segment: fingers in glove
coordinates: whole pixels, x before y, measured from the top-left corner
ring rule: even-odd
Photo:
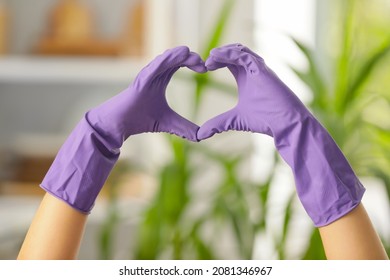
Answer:
[[[189,140],[193,142],[198,142],[197,135],[197,131],[199,130],[199,126],[193,123],[177,113],[172,110],[170,110],[160,121],[159,127],[156,132],[165,132],[176,135],[182,138]]]
[[[240,124],[239,117],[234,108],[231,110],[223,113],[205,122],[199,129],[197,135],[197,139],[200,141],[209,138],[217,133],[221,133],[225,131],[234,130],[241,130]]]
[[[257,71],[259,67],[264,63],[263,59],[248,48],[238,44],[234,44],[218,48],[213,49],[210,53],[209,57],[206,61],[206,66],[209,71],[215,70],[222,67],[226,66],[230,67],[235,66],[244,68],[248,72],[252,73]]]

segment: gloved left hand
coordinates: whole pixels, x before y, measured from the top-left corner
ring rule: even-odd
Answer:
[[[317,227],[328,225],[351,211],[359,205],[365,190],[343,154],[329,133],[296,96],[265,63],[264,59],[248,48],[240,44],[231,44],[212,50],[205,66],[211,71],[224,67],[228,68],[236,79],[239,97],[237,105],[230,110],[208,121],[199,128],[198,139],[202,140],[210,137],[216,133],[231,130],[248,131],[270,135],[274,138],[275,146],[281,156],[292,169],[296,183],[297,194],[307,212]]]
[[[204,63],[198,54],[192,53],[187,47],[183,46],[168,50],[156,58],[141,71],[131,85],[122,92],[99,106],[87,112],[62,146],[41,185],[43,189],[80,211],[86,213],[90,212],[99,193],[111,170],[119,157],[119,149],[129,136],[147,132],[166,132],[177,135],[192,141],[197,141],[197,131],[199,127],[176,113],[169,107],[165,95],[165,91],[172,76],[180,67],[187,67],[197,72],[207,72]]]

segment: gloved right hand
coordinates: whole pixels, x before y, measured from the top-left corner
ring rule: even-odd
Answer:
[[[99,106],[87,112],[62,146],[41,185],[43,189],[65,202],[74,208],[84,213],[90,212],[99,193],[111,170],[119,157],[119,149],[129,136],[146,132],[166,132],[174,134],[192,141],[197,141],[196,133],[199,127],[176,113],[169,106],[166,100],[165,91],[172,76],[180,67],[187,67],[197,72],[206,72],[204,63],[199,56],[183,46],[168,50],[156,58],[140,72],[132,84],[122,92]]]
[[[228,68],[236,79],[239,97],[238,104],[232,109],[208,121],[199,128],[198,139],[202,140],[210,137],[214,134],[230,130],[248,131],[266,134],[273,137],[277,149],[282,157],[292,169],[295,178],[297,193],[304,207],[316,226],[324,226],[347,214],[359,204],[365,190],[342,153],[327,131],[316,119],[296,96],[265,63],[261,57],[246,47],[238,43],[217,48],[212,50],[206,62],[207,69],[211,71],[224,67]]]

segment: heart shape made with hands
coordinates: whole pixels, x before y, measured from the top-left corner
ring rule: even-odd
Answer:
[[[274,123],[273,118],[278,118],[280,114],[284,114],[292,109],[302,107],[302,103],[282,81],[277,77],[275,73],[266,66],[263,59],[248,48],[240,44],[229,44],[212,50],[207,60],[203,62],[198,54],[189,51],[188,47],[179,47],[166,51],[162,56],[170,59],[170,63],[164,63],[165,69],[170,69],[165,78],[170,79],[177,70],[181,67],[186,67],[198,73],[203,73],[226,67],[229,69],[236,81],[238,88],[238,102],[235,107],[207,121],[200,127],[190,121],[175,113],[169,128],[163,131],[175,134],[192,141],[200,141],[208,138],[217,133],[230,130],[258,132],[272,136],[271,123]]]
[[[109,132],[108,137],[115,147],[120,147],[124,140],[131,135],[148,132],[167,132],[195,142],[206,139],[217,133],[230,130],[257,132],[272,136],[280,129],[284,130],[287,123],[299,122],[301,117],[307,116],[308,111],[296,96],[276,75],[272,70],[267,67],[262,58],[248,48],[240,44],[231,44],[213,49],[205,62],[200,57],[197,53],[190,51],[188,47],[182,46],[170,49],[158,56],[142,69],[131,85],[124,91],[88,113],[88,120],[94,128],[103,133]],[[229,69],[236,81],[238,90],[238,101],[235,107],[207,121],[200,127],[177,113],[168,104],[166,97],[166,89],[172,77],[181,67],[186,67],[195,72],[203,73],[225,67]]]
[[[142,69],[131,85],[120,93],[85,114],[59,151],[53,163],[41,184],[43,189],[84,213],[90,213],[97,197],[109,174],[119,157],[121,145],[129,136],[147,132],[166,132],[178,135],[191,141],[200,141],[220,132],[229,130],[248,131],[267,134],[273,137],[276,149],[293,171],[299,198],[315,225],[319,227],[330,224],[358,206],[364,193],[364,189],[344,156],[333,139],[291,90],[266,65],[261,57],[240,44],[231,44],[212,50],[207,60],[203,62],[199,55],[189,51],[188,47],[180,47],[166,51]],[[202,73],[227,67],[235,78],[238,88],[238,102],[235,107],[207,121],[200,127],[179,115],[169,107],[166,98],[166,89],[174,73],[181,67],[186,67],[196,72]]]

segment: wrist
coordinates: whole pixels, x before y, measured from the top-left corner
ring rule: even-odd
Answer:
[[[89,213],[93,207],[95,201],[109,174],[116,162],[119,156],[119,150],[112,149],[106,139],[98,134],[85,118],[83,118],[69,136],[59,151],[54,161],[42,182],[41,187],[51,194],[64,201],[74,208],[84,213]]]
[[[304,207],[316,226],[321,226],[326,225],[345,215],[357,206],[360,202],[365,190],[340,149],[326,130],[312,115],[308,115],[299,122],[291,126],[289,130],[285,130],[283,134],[276,135],[275,142],[277,148],[283,158],[293,170],[298,195]]]

